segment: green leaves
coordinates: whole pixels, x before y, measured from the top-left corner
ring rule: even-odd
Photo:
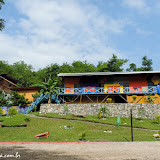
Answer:
[[[48,103],[51,103],[51,99],[53,94],[56,93],[58,96],[58,91],[56,91],[60,88],[58,87],[56,87],[56,86],[58,82],[57,81],[53,81],[50,77],[47,82],[42,82],[42,84],[36,84],[33,86],[37,86],[41,87],[41,88],[40,92],[44,94],[48,94],[49,98]]]

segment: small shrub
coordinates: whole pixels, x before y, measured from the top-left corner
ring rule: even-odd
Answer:
[[[110,112],[108,108],[107,107],[103,107],[99,110],[98,117],[98,118],[102,118],[100,117],[104,118],[108,116],[109,116]]]
[[[160,120],[160,116],[156,113],[155,114],[155,118],[158,124],[159,124]]]
[[[67,105],[68,104],[64,103],[64,114],[66,114],[67,115],[69,110]]]
[[[27,117],[23,120],[27,123],[30,122],[30,118]]]
[[[0,107],[0,115],[4,114],[3,113],[2,109]]]
[[[8,114],[10,117],[19,113],[18,112],[15,108],[10,108],[8,112]]]
[[[142,120],[140,119],[144,118],[146,112],[144,108],[142,107],[141,106],[138,110],[138,119]]]
[[[80,139],[78,139],[83,141],[87,139],[85,139],[86,135],[86,132],[81,132],[79,135]]]

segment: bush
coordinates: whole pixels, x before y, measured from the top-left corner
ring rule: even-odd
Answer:
[[[0,107],[0,115],[4,114],[3,113],[2,109]]]
[[[99,110],[98,117],[99,118],[104,118],[110,115],[110,112],[108,108],[107,107],[103,107]]]
[[[66,114],[67,115],[69,110],[67,104],[65,102],[64,107],[64,114]]]
[[[138,119],[140,119],[144,118],[146,112],[144,108],[142,107],[141,106],[138,110]]]
[[[86,132],[84,131],[85,132],[81,132],[79,135],[80,139],[78,139],[83,141],[87,139],[85,139],[86,135]]]
[[[13,91],[11,95],[13,96],[11,96],[12,106],[18,106],[23,107],[28,106],[26,105],[31,103],[27,98],[26,100],[25,95],[21,95],[17,92]]]
[[[160,116],[156,113],[155,114],[155,118],[158,124],[159,124],[160,120]]]
[[[30,122],[30,118],[26,117],[28,118],[25,118],[24,120],[26,123]]]
[[[8,115],[11,116],[18,114],[18,111],[14,108],[10,108],[8,112]]]

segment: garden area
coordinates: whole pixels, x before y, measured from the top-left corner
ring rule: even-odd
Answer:
[[[117,117],[113,117],[99,118],[96,116],[87,115],[86,117],[74,117],[70,114],[62,115],[54,113],[50,113],[42,114],[38,112],[33,112],[27,115],[12,113],[6,116],[0,116],[0,121],[1,125],[0,132],[0,142],[83,142],[81,141],[90,142],[117,142],[121,141],[126,142],[131,141],[131,137],[130,118],[124,118],[120,117],[120,122],[118,127],[117,124]],[[153,141],[152,136],[157,133],[160,127],[159,120],[149,119],[139,119],[133,118],[133,124],[134,130],[133,128],[134,141]],[[45,132],[49,132],[48,138],[33,138],[34,136]]]

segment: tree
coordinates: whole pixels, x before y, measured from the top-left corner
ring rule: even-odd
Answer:
[[[142,71],[152,71],[153,70],[152,65],[152,59],[147,59],[147,56],[144,56],[142,59]]]
[[[33,69],[33,67],[32,66],[27,64],[23,61],[19,61],[21,62],[17,62],[12,65],[13,71],[14,71],[12,75],[14,78],[18,80],[20,84],[19,85],[23,84],[22,85],[23,87],[27,87],[35,83],[34,78],[35,80],[35,77],[32,71]]]
[[[97,66],[98,71],[103,72],[122,72],[123,70],[121,67],[126,63],[129,61],[126,59],[118,59],[116,55],[114,54],[113,53],[111,60],[110,58],[107,62],[102,62],[101,60]]]
[[[142,69],[141,68],[137,68],[136,64],[132,63],[129,65],[131,67],[126,69],[128,70],[125,70],[130,72],[133,71],[141,71]]]
[[[128,66],[131,66],[128,68],[127,69],[126,71],[130,71],[128,72],[133,71],[152,71],[153,70],[152,65],[152,59],[147,59],[147,56],[143,56],[145,57],[142,57],[142,67],[138,68],[137,68],[136,64],[132,63]]]
[[[0,30],[1,32],[4,28],[5,27],[4,23],[5,21],[4,20],[0,18]],[[5,4],[3,0],[0,0],[0,11],[1,9],[3,4]]]
[[[31,101],[29,101],[29,100],[25,98],[25,95],[21,95],[17,92],[16,91],[12,91],[11,94],[11,98],[10,99],[12,106],[18,106],[23,107],[28,106],[26,105],[31,103]]]
[[[96,67],[92,64],[87,63],[87,61],[82,62],[80,61],[74,61],[72,64],[73,72],[75,73],[80,72],[78,73],[89,72],[95,72],[96,71]]]
[[[98,72],[108,72],[108,63],[107,62],[99,61],[97,67]]]
[[[9,63],[5,61],[0,61],[0,73],[3,74],[8,74],[12,75],[13,71],[13,67],[12,69],[11,65],[7,64]]]
[[[58,94],[58,91],[56,91],[60,88],[58,87],[56,87],[56,86],[58,82],[57,81],[53,81],[51,78],[51,76],[47,82],[42,82],[42,84],[36,84],[33,86],[39,86],[41,89],[40,93],[47,94],[48,94],[48,99],[49,97],[48,101],[49,105],[51,103],[51,99],[53,94],[55,93]]]

